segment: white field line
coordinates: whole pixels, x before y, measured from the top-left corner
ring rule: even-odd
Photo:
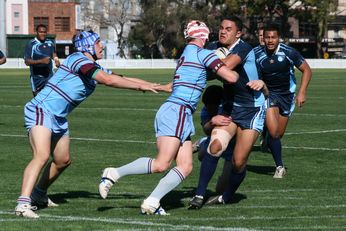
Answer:
[[[108,139],[88,138],[75,137],[71,137],[71,140],[85,141],[104,142],[126,143],[131,143],[150,144],[154,144],[157,142],[153,141],[133,140],[128,140]],[[300,147],[288,146],[284,146],[281,148],[290,149],[294,149],[313,150],[334,151],[346,151],[346,148],[334,148],[314,147],[303,147],[305,146]],[[0,134],[0,137],[17,137],[19,138],[24,137],[28,137],[25,135],[20,135],[4,134]],[[332,132],[330,131],[315,131],[314,134]],[[303,133],[298,133],[301,134],[305,134]],[[334,132],[336,131],[335,129]],[[309,133],[311,132],[306,132]]]
[[[222,230],[237,231],[254,231],[254,229],[240,228],[221,228],[210,226],[202,226],[180,225],[175,225],[163,223],[158,223],[147,221],[143,219],[130,219],[108,218],[95,218],[91,217],[71,216],[63,216],[44,214],[40,214],[41,219],[53,221],[84,221],[95,222],[112,223],[130,225],[163,227],[166,230],[217,230],[224,231]],[[258,216],[248,217],[244,216],[228,217],[227,220],[245,220],[258,220],[262,221],[269,220],[308,220],[331,219],[342,219],[346,218],[346,215],[323,215],[321,216],[284,216],[278,217]],[[209,221],[223,220],[226,218],[214,217],[209,218],[207,217],[195,218],[191,218],[185,217],[183,221]],[[0,222],[23,222],[23,218],[0,218]],[[307,227],[305,225],[304,229],[310,229],[308,230],[326,228],[341,229],[345,227],[339,227],[319,226],[313,225],[315,226]],[[289,227],[281,225],[279,229],[281,230],[294,229],[300,230],[304,227]],[[278,229],[278,227],[260,227],[261,230],[274,230]],[[0,210],[0,214],[7,215],[13,214],[13,212],[1,211]],[[180,221],[181,218],[170,217],[169,221],[176,220]],[[25,221],[36,221],[33,219],[25,219]]]
[[[107,218],[95,218],[91,217],[71,216],[61,216],[44,214],[40,214],[40,218],[45,220],[58,221],[82,221],[97,222],[110,223],[130,225],[148,226],[152,226],[161,227],[165,229],[172,230],[202,230],[235,231],[256,231],[255,229],[239,228],[220,228],[212,226],[202,226],[180,225],[175,225],[163,223],[159,223],[147,221],[139,219],[138,220],[132,219]],[[18,219],[11,218],[7,219],[3,217],[0,222],[23,222],[23,218],[16,218]],[[14,214],[9,212],[4,211],[0,211],[0,214]],[[25,221],[29,221],[27,218]],[[30,219],[33,220],[35,219]]]
[[[86,110],[90,111],[95,110],[100,110],[119,111],[156,111],[159,109],[157,108],[121,108],[97,107],[92,107],[94,108],[86,107],[79,107],[74,110]],[[329,117],[346,117],[346,114],[327,114],[307,113],[302,113],[296,112],[292,115],[295,116],[310,116]],[[24,105],[0,105],[0,108],[24,108]],[[199,114],[200,112],[201,111],[197,111],[196,114]]]

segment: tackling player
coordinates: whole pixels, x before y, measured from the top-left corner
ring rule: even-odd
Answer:
[[[143,174],[160,173],[165,171],[170,168],[173,160],[176,160],[176,166],[171,169],[160,181],[156,187],[149,196],[145,199],[141,205],[141,212],[144,214],[151,214],[168,215],[160,204],[160,199],[176,187],[191,173],[193,160],[192,155],[192,148],[191,137],[195,131],[192,115],[196,109],[199,100],[206,85],[207,77],[206,70],[211,70],[216,73],[231,85],[237,81],[239,76],[236,72],[229,70],[219,58],[211,51],[203,48],[208,38],[209,33],[209,29],[203,22],[196,20],[192,20],[185,27],[184,34],[187,44],[178,62],[172,84],[168,84],[172,89],[172,93],[162,105],[156,115],[155,122],[155,128],[157,140],[157,155],[155,159],[148,157],[142,157],[126,165],[116,168],[108,168],[104,169],[99,187],[99,191],[102,198],[106,198],[112,186],[116,182],[122,177],[135,174]]]
[[[48,188],[70,164],[70,143],[68,123],[66,117],[88,97],[93,93],[97,85],[97,83],[116,88],[123,88],[144,91],[152,91],[161,90],[161,86],[136,78],[129,78],[114,74],[99,65],[95,61],[102,58],[103,54],[103,47],[99,35],[91,31],[82,31],[75,36],[73,40],[75,47],[77,51],[67,57],[57,71],[48,81],[45,87],[30,101],[25,106],[24,111],[25,126],[28,132],[33,155],[32,159],[26,167],[24,172],[20,197],[17,200],[17,205],[15,209],[15,215],[31,218],[37,218],[40,216],[33,211],[38,207],[31,205],[46,206],[58,206],[48,198],[47,193]],[[43,167],[44,169],[40,179],[37,184],[35,184]],[[48,161],[52,153],[53,159]]]

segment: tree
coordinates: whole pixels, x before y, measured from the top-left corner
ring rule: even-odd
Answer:
[[[87,0],[84,5],[85,15],[88,16],[88,19],[101,27],[109,27],[113,28],[117,36],[116,40],[118,51],[117,55],[118,55],[122,58],[126,58],[125,49],[127,45],[126,43],[128,34],[127,35],[126,27],[130,27],[132,20],[136,18],[138,13],[136,10],[136,6],[138,5],[138,0],[99,0],[92,4]]]

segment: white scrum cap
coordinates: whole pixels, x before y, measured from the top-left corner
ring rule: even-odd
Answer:
[[[193,38],[208,39],[209,33],[210,33],[209,29],[204,22],[197,20],[191,20],[187,25],[184,31],[184,34],[185,38]]]

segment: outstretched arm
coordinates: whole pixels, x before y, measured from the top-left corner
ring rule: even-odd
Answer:
[[[123,77],[118,75],[112,74],[108,74],[105,72],[101,70],[100,70],[95,74],[94,78],[97,82],[105,85],[108,86],[116,88],[121,88],[137,90],[142,91],[151,91],[155,93],[157,93],[158,88],[158,84],[148,82],[143,80],[143,82],[141,81],[134,81],[130,80],[133,78]]]
[[[310,67],[306,61],[304,61],[304,63],[300,66],[298,68],[302,73],[300,89],[299,90],[296,98],[295,101],[298,104],[299,108],[302,107],[302,106],[306,100],[306,94],[307,88],[311,79],[312,75],[312,71],[311,71]]]

